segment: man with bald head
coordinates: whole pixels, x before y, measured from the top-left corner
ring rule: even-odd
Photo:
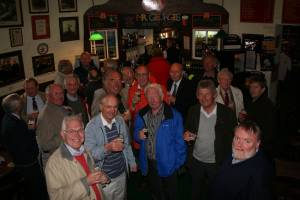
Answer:
[[[169,75],[170,73],[170,78],[167,82],[167,89],[169,92],[171,105],[178,111],[180,112],[183,118],[184,119],[185,119],[189,106],[193,105],[196,101],[195,88],[188,79],[183,76],[183,68],[182,64],[178,63],[173,63],[170,68]]]
[[[194,79],[193,79],[196,83],[197,84],[200,80],[204,80],[209,79],[213,81],[216,86],[218,85],[217,77],[218,71],[218,66],[219,62],[217,58],[213,55],[208,55],[204,57],[202,61],[202,69],[199,74],[198,73]]]
[[[67,110],[63,108],[64,96],[64,92],[62,86],[58,84],[50,84],[46,89],[46,94],[47,102],[41,111],[38,116],[37,123],[37,127],[36,131],[37,139],[42,156],[42,162],[44,168],[47,161],[50,156],[59,146],[61,142],[60,131],[63,118],[69,114]]]
[[[91,153],[96,165],[112,180],[103,190],[104,200],[123,200],[126,195],[126,172],[132,171],[137,172],[137,167],[129,141],[128,129],[123,118],[118,115],[118,99],[112,94],[106,94],[99,102],[100,113],[90,120],[85,129],[86,134],[85,141],[85,146]]]
[[[89,52],[83,52],[80,56],[80,61],[79,66],[74,69],[74,74],[75,74],[79,77],[81,85],[83,86],[87,84],[88,82],[88,76],[89,70],[93,69],[97,69],[93,61]]]

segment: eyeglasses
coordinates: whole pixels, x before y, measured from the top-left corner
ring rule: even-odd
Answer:
[[[76,130],[75,129],[65,130],[64,132],[71,135],[80,134],[81,134],[85,131],[83,130],[85,129],[81,128]]]
[[[136,77],[144,77],[148,76],[148,73],[136,73]]]

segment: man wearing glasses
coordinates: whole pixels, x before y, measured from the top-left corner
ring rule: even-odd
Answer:
[[[68,116],[63,119],[62,126],[60,134],[64,143],[56,150],[49,159],[46,166],[45,172],[48,190],[50,199],[94,199],[99,200],[103,199],[100,184],[104,184],[108,182],[107,176],[102,172],[96,169],[92,157],[85,149],[83,145],[84,139],[84,129],[82,120],[80,115],[75,115],[71,116]]]
[[[128,94],[128,106],[130,110],[132,113],[133,119],[141,108],[145,107],[148,104],[146,98],[145,99],[144,89],[148,84],[157,82],[155,78],[150,74],[148,69],[145,65],[141,65],[136,68],[135,73],[136,81],[130,88]],[[164,101],[168,103],[169,102],[166,89],[163,85],[162,88],[164,96]]]

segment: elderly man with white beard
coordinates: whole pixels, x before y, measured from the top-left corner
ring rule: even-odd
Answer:
[[[236,127],[232,145],[232,155],[224,161],[217,175],[211,191],[211,199],[215,200],[219,199],[262,200],[266,200],[273,199],[271,193],[271,183],[274,170],[268,159],[264,156],[262,151],[259,149],[261,142],[261,132],[259,127],[252,121],[246,121],[241,123]]]

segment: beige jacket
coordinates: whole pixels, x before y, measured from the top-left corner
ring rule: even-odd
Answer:
[[[87,180],[87,176],[84,170],[80,164],[71,154],[63,143],[52,155],[49,159],[47,163],[45,171],[48,193],[51,200],[65,200],[69,199],[76,200],[96,200],[96,197],[94,191],[91,186],[88,185]],[[88,152],[84,152],[90,171],[94,170],[94,164],[93,160],[91,156]],[[98,185],[101,194],[102,196],[102,191],[100,186]],[[100,198],[103,200],[103,197]]]
[[[231,86],[230,85],[230,89],[232,93],[234,102],[235,104],[235,106],[236,116],[238,120],[238,118],[240,111],[244,110],[243,94],[242,94],[241,90],[235,87]],[[218,86],[216,90],[217,90],[217,93],[216,102],[223,104],[224,104],[224,102],[220,93],[220,86]]]

